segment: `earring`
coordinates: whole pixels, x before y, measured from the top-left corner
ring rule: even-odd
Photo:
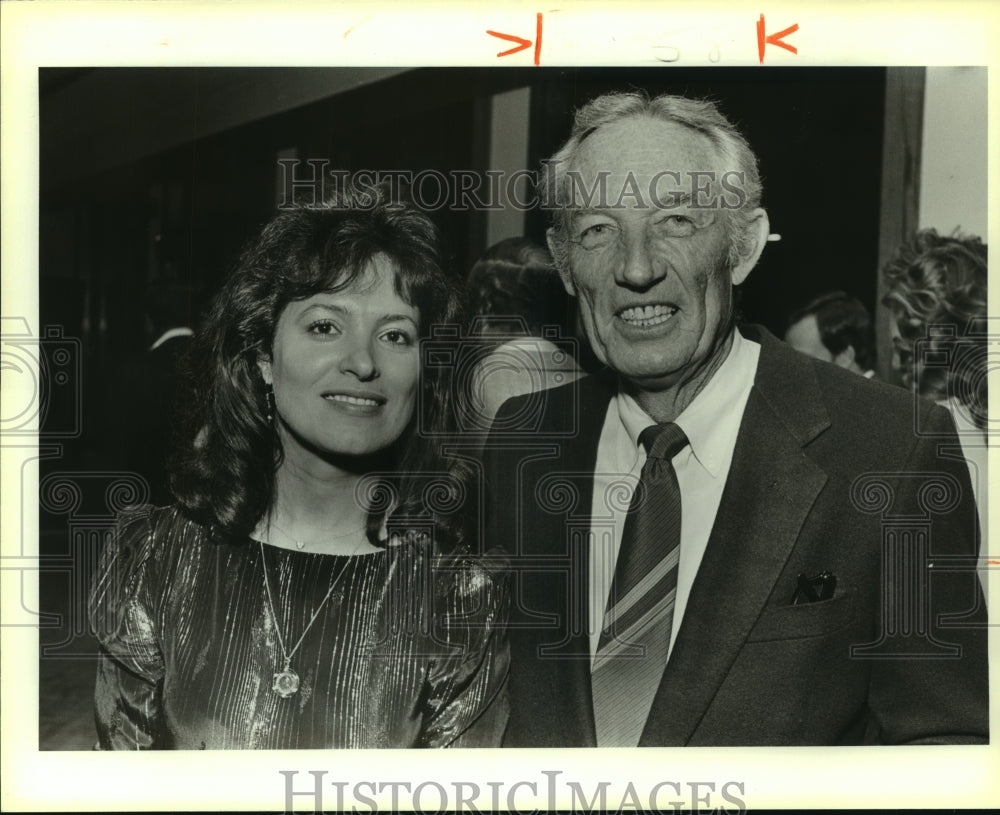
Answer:
[[[268,423],[273,423],[276,406],[273,387],[270,383],[265,383],[266,415]]]

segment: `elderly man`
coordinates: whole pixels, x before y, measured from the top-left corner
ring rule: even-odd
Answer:
[[[484,450],[488,537],[512,552],[515,606],[512,622],[511,718],[504,741],[507,746],[618,746],[973,742],[987,739],[987,677],[984,609],[974,572],[977,515],[963,462],[936,457],[937,444],[956,433],[947,412],[929,405],[917,412],[909,395],[796,353],[759,327],[735,327],[734,288],[748,278],[770,231],[753,154],[744,139],[710,102],[612,93],[578,110],[571,137],[550,162],[546,202],[555,208],[549,243],[568,291],[577,298],[587,337],[607,373],[504,404]]]

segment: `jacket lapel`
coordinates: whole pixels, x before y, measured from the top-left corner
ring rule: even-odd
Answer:
[[[597,376],[578,380],[575,403],[555,402],[545,412],[555,427],[565,426],[568,413],[575,412],[579,423],[576,434],[558,443],[558,456],[525,464],[524,483],[532,486],[532,496],[524,495],[522,505],[532,507],[520,521],[522,539],[532,543],[526,550],[558,566],[554,571],[534,570],[528,599],[534,609],[543,609],[559,620],[557,629],[547,628],[540,632],[535,645],[540,665],[548,666],[535,680],[546,685],[550,713],[559,719],[562,736],[557,743],[575,746],[596,746],[590,675],[590,647],[587,629],[589,590],[588,538],[598,441],[612,393],[606,381]],[[564,512],[553,513],[550,506],[568,494],[576,497]]]
[[[687,745],[725,678],[778,579],[807,516],[827,478],[823,470],[803,453],[802,447],[829,425],[809,361],[782,345],[767,332],[750,328],[742,332],[762,346],[755,383],[746,407],[719,510],[687,604],[671,657],[652,705],[639,745]]]

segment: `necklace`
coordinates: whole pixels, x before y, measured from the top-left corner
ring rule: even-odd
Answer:
[[[299,691],[300,681],[299,675],[291,668],[291,661],[306,635],[332,595],[343,574],[347,571],[349,563],[345,563],[342,569],[333,580],[327,593],[313,614],[298,640],[290,652],[286,650],[275,609],[267,573],[267,569],[263,542],[258,540],[260,547],[262,571],[268,605],[272,618],[283,658],[283,669],[273,675],[272,691],[282,698],[288,698]],[[352,557],[360,547],[356,547],[354,551],[347,557]]]
[[[267,524],[268,534],[271,528],[278,530],[284,537],[294,543],[297,550],[303,550],[310,542],[303,540],[297,539],[286,530],[268,517]],[[327,540],[335,540],[357,534],[366,528],[362,526],[334,535],[328,535]],[[270,540],[270,533],[268,537]]]

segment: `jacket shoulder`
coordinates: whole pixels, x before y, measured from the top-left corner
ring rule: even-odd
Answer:
[[[867,434],[901,432],[911,439],[917,436],[954,433],[954,424],[947,409],[928,400],[917,397],[904,388],[878,381],[874,381],[826,362],[813,361],[815,376],[832,420],[849,421],[856,425],[856,430]]]
[[[510,398],[502,404],[493,421],[491,434],[528,434],[565,433],[592,418],[594,414],[605,410],[615,388],[613,378],[605,374],[590,374],[563,385]]]

